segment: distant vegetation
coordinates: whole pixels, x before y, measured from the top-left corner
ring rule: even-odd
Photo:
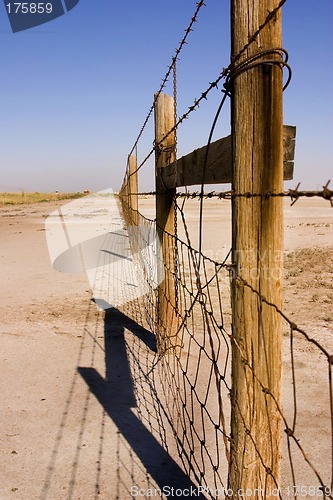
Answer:
[[[77,193],[41,193],[36,192],[34,193],[30,192],[10,193],[5,193],[0,193],[0,206],[5,205],[30,204],[34,203],[49,202],[61,200],[76,199],[84,196],[84,193],[79,192]]]

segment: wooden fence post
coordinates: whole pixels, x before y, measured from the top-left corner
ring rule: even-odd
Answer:
[[[129,201],[128,199],[130,210],[130,217],[132,225],[138,225],[138,181],[137,164],[137,160],[136,156],[132,154],[128,157],[129,173],[129,178],[128,182],[129,186]]]
[[[242,193],[262,194],[282,191],[283,187],[282,66],[274,64],[265,64],[246,70],[232,81],[233,189],[236,195],[232,203],[233,246],[232,313],[233,328],[231,452],[229,486],[233,493],[233,498],[239,499],[239,489],[252,491],[251,498],[270,498],[270,491],[279,480],[279,468],[281,449],[281,424],[279,412],[271,394],[280,402],[281,368],[281,318],[275,308],[268,305],[266,300],[280,308],[282,304],[283,233],[282,216],[282,199],[278,197],[236,197]],[[277,0],[232,0],[232,60],[239,53],[266,18],[267,14],[277,6]],[[281,11],[279,10],[244,53],[238,62],[243,62],[248,57],[265,50],[282,47]],[[278,53],[264,55],[262,59],[281,59]]]
[[[177,322],[178,318],[176,312],[177,307],[176,300],[175,255],[175,245],[177,244],[174,238],[175,230],[174,196],[176,192],[176,188],[168,189],[165,187],[159,174],[160,169],[175,161],[175,132],[170,133],[166,139],[162,140],[175,125],[174,112],[174,101],[172,97],[161,93],[155,96],[155,142],[156,146],[155,157],[156,187],[156,216],[157,232],[160,242],[162,251],[163,263],[159,271],[164,273],[163,279],[158,288],[158,305],[157,309],[158,321],[158,342],[161,349],[166,348],[177,343]]]
[[[120,199],[125,220],[126,224],[129,224],[129,205],[130,201],[129,196],[129,183],[128,179],[129,173],[129,168],[127,168],[126,172],[120,192]]]

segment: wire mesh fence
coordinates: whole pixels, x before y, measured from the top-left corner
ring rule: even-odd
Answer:
[[[243,408],[232,393],[231,366],[231,350],[236,349],[239,353],[241,369],[245,380],[249,381],[246,407],[253,411],[253,416],[265,421],[271,413],[255,415],[250,387],[255,379],[255,390],[262,392],[267,405],[271,402],[276,411],[276,417],[281,419],[282,451],[281,473],[279,477],[272,474],[271,463],[261,462],[266,476],[272,479],[273,485],[258,484],[257,496],[264,498],[271,496],[282,498],[308,496],[320,496],[331,498],[332,477],[331,460],[332,413],[331,340],[319,335],[313,336],[269,301],[238,275],[237,279],[243,291],[257,297],[257,314],[265,316],[267,309],[274,309],[283,324],[283,362],[284,368],[282,402],[278,402],[271,390],[264,359],[261,366],[252,366],[249,345],[235,345],[232,333],[230,293],[230,281],[234,278],[229,251],[224,251],[225,259],[215,260],[195,250],[189,243],[196,231],[193,219],[187,226],[185,213],[193,215],[189,209],[178,207],[178,231],[187,241],[167,235],[177,242],[177,264],[175,274],[178,292],[177,310],[169,304],[172,315],[177,319],[163,329],[156,314],[158,295],[154,288],[144,297],[142,306],[126,305],[126,314],[138,318],[138,312],[145,311],[145,325],[156,337],[156,351],[144,358],[137,340],[133,341],[131,352],[136,367],[135,382],[141,416],[152,431],[168,446],[171,428],[184,471],[201,487],[208,498],[214,498],[231,493],[228,480],[230,460],[230,448],[233,442],[230,426],[231,404],[238,406],[240,419],[244,418],[245,449],[254,448],[254,460],[261,461],[262,457],[256,449],[257,441],[267,440],[269,446],[273,447],[277,444],[268,435],[254,435],[245,422]],[[299,263],[297,254],[285,257],[290,270],[287,277]],[[312,368],[318,366],[318,379],[305,374],[308,364]],[[309,428],[309,415],[315,415],[319,408],[319,421]],[[332,262],[321,273],[332,273]],[[319,391],[322,395],[315,404],[314,399]],[[303,386],[304,380],[312,386]],[[316,433],[316,445],[312,442]],[[192,205],[198,201],[190,200]],[[292,311],[292,304],[287,307]]]
[[[169,232],[159,226],[154,217],[144,217],[140,207],[149,204],[152,214],[157,192],[142,193],[130,183],[152,154],[168,153],[163,148],[163,141],[172,135],[223,78],[230,82],[242,57],[283,6],[283,0],[270,12],[239,53],[180,118],[175,117],[175,124],[133,170],[127,168],[120,196],[121,206],[128,232],[134,266],[145,269],[142,286],[146,293],[122,305],[122,313],[144,328],[147,336],[143,344],[139,334],[127,346],[132,365],[138,415],[150,432],[177,461],[204,498],[268,498],[333,497],[333,467],[332,450],[333,428],[332,348],[330,320],[324,326],[327,337],[309,322],[302,323],[303,314],[294,319],[297,297],[290,299],[287,306],[271,300],[269,287],[263,292],[258,279],[266,269],[272,287],[281,286],[281,262],[292,273],[301,258],[297,253],[271,256],[251,255],[251,248],[240,249],[253,264],[250,275],[235,266],[234,250],[230,241],[221,247],[217,234],[211,237],[209,247],[205,246],[203,235],[209,203],[215,203],[215,232],[221,219],[232,216],[227,200],[244,199],[249,215],[255,203],[270,203],[279,198],[290,198],[292,206],[302,198],[322,199],[333,205],[333,194],[327,182],[320,191],[300,191],[298,186],[293,190],[277,192],[204,192],[202,183],[201,192],[172,192],[173,230]],[[238,310],[239,320],[249,335],[240,338],[234,332],[235,298],[241,297],[243,308]],[[155,232],[163,242],[164,255],[152,241],[151,232]],[[283,363],[282,387],[276,383],[274,369],[280,370]],[[324,275],[333,277],[332,259],[327,259]],[[178,52],[168,70],[167,76],[175,68]],[[200,207],[195,217],[191,211],[193,203]],[[256,324],[257,338],[252,337],[251,324]],[[235,375],[243,382],[240,390],[235,384]],[[130,154],[134,153],[142,133],[142,129]],[[148,121],[159,97],[155,97],[154,103],[148,115]],[[267,258],[270,264],[267,270],[261,263]],[[327,301],[333,299],[327,284]],[[236,447],[243,450],[241,454],[232,453]],[[251,483],[251,488],[234,487]],[[195,20],[202,5],[199,1]],[[224,94],[228,94],[231,87],[227,85]],[[280,265],[274,266],[274,259],[278,259]],[[170,157],[177,149],[176,141]],[[132,230],[138,227],[145,229],[141,231]]]

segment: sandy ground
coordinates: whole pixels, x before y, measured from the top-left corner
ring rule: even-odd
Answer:
[[[147,490],[178,476],[178,485],[184,481],[181,470],[170,456],[176,458],[172,445],[167,455],[138,418],[130,370],[121,360],[126,342],[131,333],[131,325],[119,328],[119,318],[108,318],[91,300],[91,292],[85,274],[56,273],[51,267],[45,237],[45,217],[58,206],[54,203],[0,208],[0,228],[1,232],[0,255],[1,378],[0,382],[1,400],[0,499],[82,499],[131,499],[131,487],[135,485]],[[285,246],[286,252],[285,307],[287,315],[325,346],[329,352],[333,352],[333,209],[324,200],[299,200],[293,208],[285,204]],[[331,480],[329,393],[327,363],[312,345],[297,336],[295,346],[300,404],[298,408],[298,428],[303,441],[327,481]],[[205,205],[204,248],[209,257],[219,259],[230,245],[230,205],[223,201],[207,201]],[[285,330],[284,379],[286,413],[291,399],[289,340]],[[197,236],[198,202],[194,200],[188,203],[187,214],[193,242]],[[304,469],[300,458],[297,484],[312,486],[315,478]],[[112,381],[108,401],[93,390],[94,384],[104,384],[103,380]],[[141,210],[148,214],[152,212],[152,200],[141,200]],[[286,466],[285,485],[290,480]],[[112,337],[105,335],[112,330]]]

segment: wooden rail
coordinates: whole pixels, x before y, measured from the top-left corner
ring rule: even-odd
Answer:
[[[201,147],[171,163],[167,166],[157,169],[157,176],[160,177],[160,183],[167,189],[171,189],[177,187],[196,185],[201,185],[204,179],[204,184],[220,184],[232,182],[232,147],[231,134],[210,144],[208,154],[205,172],[203,170],[206,156],[207,146]],[[296,130],[296,126],[284,125],[283,131],[284,133],[283,141],[284,147],[284,180],[293,180],[294,161]]]

